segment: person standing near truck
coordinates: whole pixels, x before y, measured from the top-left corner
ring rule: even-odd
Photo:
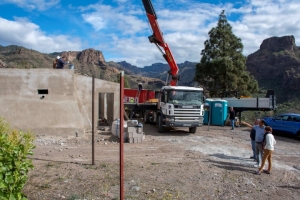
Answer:
[[[256,131],[253,127],[250,132],[251,144],[253,154],[254,155],[249,158],[251,159],[257,160],[255,159],[257,159],[256,152],[256,144],[255,139]],[[254,121],[254,125],[258,125],[259,119],[257,119]]]
[[[232,129],[230,130],[234,130],[235,124],[235,112],[233,108],[234,107],[230,107],[230,117],[229,117]]]
[[[251,128],[255,129],[256,134],[255,135],[255,145],[256,151],[257,165],[254,166],[256,167],[260,167],[261,165],[263,150],[263,142],[265,131],[265,121],[262,119],[261,119],[258,121],[258,125],[251,125],[247,123],[242,121],[241,124],[243,124]]]

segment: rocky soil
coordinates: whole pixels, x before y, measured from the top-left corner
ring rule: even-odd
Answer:
[[[187,129],[175,129],[163,134],[158,134],[155,125],[145,125],[144,130],[146,137],[142,143],[134,144],[125,143],[124,148],[125,162],[124,173],[125,199],[230,199],[299,199],[300,193],[300,162],[299,141],[295,139],[276,135],[277,144],[273,158],[273,169],[271,175],[264,174],[255,175],[254,161],[250,159],[251,153],[249,130],[245,128],[237,128],[231,131],[229,127],[204,126],[198,129],[195,134],[189,134]],[[38,136],[36,142],[36,148],[32,157],[35,168],[29,172],[29,178],[23,191],[30,200],[69,199],[119,199],[119,147],[118,138],[106,131],[98,131],[95,137],[95,165],[91,165],[92,159],[91,134],[84,138],[56,138],[49,136]]]

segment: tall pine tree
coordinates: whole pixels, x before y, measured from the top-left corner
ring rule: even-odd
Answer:
[[[247,96],[257,91],[258,89],[258,83],[246,70],[245,62],[246,60],[242,53],[243,49],[243,45],[240,38],[237,38],[232,32],[232,28],[228,22],[223,10],[219,17],[219,19],[217,27],[213,28],[209,31],[209,39],[204,42],[205,48],[201,53],[202,57],[200,62],[196,66],[196,72],[194,80],[196,81],[205,88],[211,97],[221,97],[228,92],[239,91],[241,95]]]

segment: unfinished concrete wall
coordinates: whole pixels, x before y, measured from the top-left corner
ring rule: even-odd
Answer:
[[[0,69],[0,116],[3,117],[10,123],[11,127],[23,130],[32,130],[36,135],[40,135],[79,136],[83,136],[85,132],[91,130],[92,110],[92,78],[80,75],[74,75],[74,70],[64,69]],[[100,110],[106,108],[106,115],[114,119],[119,117],[119,84],[97,79],[95,79],[94,111],[95,115],[95,128],[97,128],[99,116],[99,113],[104,113]],[[109,93],[106,99],[107,105],[99,109],[99,93]]]
[[[77,102],[74,93],[74,74],[73,70],[63,69],[64,70],[48,69],[0,69],[0,116],[4,117],[9,122],[12,127],[23,130],[31,130],[38,135],[57,135],[66,136],[78,134],[83,134],[83,125]],[[42,93],[48,90],[48,94],[38,94],[42,91],[39,89],[43,89]]]
[[[108,120],[113,119],[119,118],[120,113],[119,111],[120,97],[119,84],[99,79],[95,79],[94,110],[95,117],[94,115],[94,123],[97,127],[100,115],[106,116]],[[75,75],[75,89],[77,94],[78,101],[78,105],[83,117],[84,115],[83,125],[85,130],[91,130],[92,116],[92,78],[80,75]],[[108,112],[104,114],[103,110],[107,110]],[[99,106],[99,101],[103,102]],[[107,95],[98,95],[101,93]],[[107,105],[104,104],[107,103]],[[112,94],[114,95],[109,95]]]

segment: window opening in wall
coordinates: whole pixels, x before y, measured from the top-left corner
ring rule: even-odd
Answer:
[[[38,94],[43,94],[41,95],[48,94],[48,89],[37,89]]]

